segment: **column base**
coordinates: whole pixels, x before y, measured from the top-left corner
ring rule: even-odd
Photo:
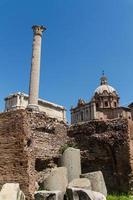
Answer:
[[[27,109],[31,111],[39,112],[39,106],[35,104],[28,104]]]

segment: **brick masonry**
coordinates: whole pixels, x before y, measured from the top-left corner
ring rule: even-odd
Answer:
[[[84,173],[94,171],[101,170],[103,173],[107,187],[109,192],[123,192],[132,191],[133,185],[133,122],[130,120],[125,120],[121,119],[117,120],[101,121],[92,121],[68,127],[64,122],[60,122],[55,119],[50,118],[45,115],[45,113],[36,113],[25,110],[17,110],[15,111],[6,112],[0,114],[0,186],[8,182],[20,183],[20,188],[26,195],[26,200],[32,200],[34,192],[36,189],[36,181],[41,185],[41,184],[53,167],[58,166],[61,153],[61,147],[65,146],[66,143],[73,146],[76,146],[81,149],[82,172]]]
[[[132,185],[133,165],[133,122],[130,120],[126,120],[118,119],[120,120],[100,121],[92,121],[78,125],[73,125],[68,129],[68,135],[71,139],[70,138],[71,143],[77,144],[77,147],[81,149],[82,167],[82,172],[85,173],[93,171],[101,170],[103,173],[108,190],[108,192],[125,192],[132,191],[133,183]]]
[[[59,157],[59,152],[60,148],[66,141],[67,136],[66,135],[66,126],[63,122],[59,122],[55,119],[48,118],[44,113],[35,113],[24,110],[15,111],[3,113],[0,114],[0,173],[0,187],[5,183],[9,182],[20,183],[20,187],[25,194],[27,200],[33,199],[33,195],[36,188],[36,182],[41,182],[42,180],[52,167],[57,166]]]

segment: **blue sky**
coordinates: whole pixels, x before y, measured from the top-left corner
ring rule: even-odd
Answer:
[[[109,80],[109,83],[117,89],[121,98],[121,104],[124,105],[133,101],[133,14],[133,0],[37,0],[0,0],[0,67],[1,71],[0,76],[0,110],[4,110],[4,97],[11,93],[22,91],[28,93],[29,76],[31,61],[32,39],[33,36],[31,28],[33,24],[45,25],[47,29],[43,36],[42,47],[41,72],[40,89],[40,97],[45,99],[65,106],[69,110],[71,106],[76,104],[79,97],[83,98],[87,101],[90,99],[95,89],[99,84],[99,80],[103,69]]]

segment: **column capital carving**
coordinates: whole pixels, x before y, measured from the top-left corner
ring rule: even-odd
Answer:
[[[33,25],[32,27],[34,35],[38,35],[42,36],[42,32],[46,30],[46,27],[37,25]]]

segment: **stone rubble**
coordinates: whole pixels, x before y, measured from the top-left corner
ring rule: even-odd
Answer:
[[[56,167],[52,168],[50,173],[48,174],[43,183],[43,190],[41,191],[36,191],[33,196],[34,196],[35,200],[64,200],[65,197],[69,200],[106,200],[105,196],[107,196],[107,192],[102,173],[100,171],[80,175],[84,178],[78,178],[74,179],[74,175],[72,178],[72,174],[70,170],[72,167],[72,172],[74,169],[74,163],[72,161],[73,157],[75,161],[77,164],[78,161],[78,166],[75,166],[75,167],[77,171],[75,172],[81,173],[80,169],[81,170],[79,162],[81,162],[80,159],[80,149],[69,148],[65,150],[63,154],[67,156],[63,157],[65,163],[68,168],[64,167]],[[0,194],[0,200],[25,200],[25,197],[23,193],[20,189],[18,184],[17,184],[8,183],[3,186],[1,191]],[[35,182],[35,186],[36,190],[39,190],[39,186],[37,182]],[[70,174],[71,176],[71,182],[68,182],[68,176],[70,179]],[[77,162],[76,161],[77,158]]]
[[[83,174],[81,174],[81,178],[87,178],[91,183],[92,190],[98,192],[102,193],[104,196],[107,196],[107,191],[105,183],[102,172],[101,171],[98,171],[89,173]]]
[[[63,167],[54,168],[49,175],[44,181],[44,189],[49,190],[51,191],[47,192],[49,191],[42,191],[41,195],[40,192],[36,193],[36,200],[41,200],[42,195],[43,196],[45,200],[49,198],[50,199],[58,199],[57,194],[55,194],[54,190],[56,190],[60,191],[60,197],[62,200],[65,198],[63,198],[66,192],[66,198],[69,200],[104,200],[106,199],[105,195],[107,195],[106,184],[105,186],[104,179],[101,171],[84,174],[80,176],[84,176],[87,178],[79,178],[75,179],[72,173],[74,169],[73,157],[75,161],[76,164],[78,161],[78,166],[75,165],[76,171],[76,173],[80,171],[81,174],[81,169],[79,162],[81,162],[80,159],[80,149],[68,148],[63,152],[62,160],[64,160],[60,163],[68,167],[67,168]],[[70,183],[67,178],[72,179]],[[79,176],[80,174],[78,174],[78,178]],[[67,175],[68,172],[68,177]]]
[[[69,200],[106,200],[106,197],[102,194],[98,192],[95,192],[90,190],[86,190],[82,188],[67,188],[67,195]]]
[[[54,191],[39,191],[35,192],[34,198],[36,199],[34,200],[63,200],[63,195],[61,191],[56,191],[58,190]]]

